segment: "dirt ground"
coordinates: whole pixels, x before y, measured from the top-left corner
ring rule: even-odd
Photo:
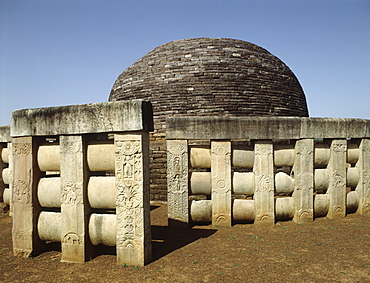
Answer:
[[[153,205],[151,213],[153,246],[153,261],[144,267],[130,267],[117,265],[115,255],[111,254],[100,255],[83,264],[75,264],[61,263],[60,243],[55,250],[25,259],[14,257],[12,253],[11,232],[11,218],[5,215],[0,216],[0,282],[171,282],[370,282],[370,218],[352,214],[343,219],[332,220],[325,218],[320,218],[311,223],[298,225],[292,222],[281,222],[272,227],[256,227],[250,224],[238,225],[223,229],[214,229],[210,226],[198,226],[185,230],[172,230],[167,227],[167,205]]]

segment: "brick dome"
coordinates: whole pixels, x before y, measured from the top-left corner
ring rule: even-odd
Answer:
[[[116,80],[110,94],[109,101],[136,99],[146,99],[152,101],[154,118],[154,131],[151,135],[150,147],[151,151],[150,171],[151,177],[151,199],[166,200],[166,165],[165,118],[172,116],[217,116],[221,115],[236,116],[308,116],[307,104],[304,93],[297,79],[291,70],[279,59],[264,49],[254,44],[240,40],[219,38],[196,38],[179,40],[164,44],[154,49],[125,70]]]
[[[155,120],[163,120],[166,116],[183,115],[213,115],[248,116],[308,116],[307,104],[303,90],[293,72],[279,59],[264,49],[254,44],[240,40],[219,38],[197,38],[178,40],[164,44],[154,49],[125,70],[117,79],[111,91],[109,101],[141,98],[152,101]]]

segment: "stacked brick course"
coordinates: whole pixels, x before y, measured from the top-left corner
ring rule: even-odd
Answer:
[[[181,116],[295,116],[307,117],[308,113],[305,95],[297,79],[291,70],[279,59],[264,49],[254,44],[240,40],[219,38],[194,38],[174,41],[160,46],[147,54],[125,70],[117,79],[111,91],[109,101],[136,99],[147,99],[152,102],[154,114],[154,132],[151,136],[151,198],[158,200],[166,200],[166,151],[165,134],[166,128],[165,121],[166,117]]]

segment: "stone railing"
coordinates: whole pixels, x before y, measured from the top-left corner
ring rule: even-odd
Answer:
[[[149,198],[149,141],[148,134],[153,128],[151,103],[140,100],[21,110],[13,111],[11,124],[12,150],[14,167],[13,182],[13,250],[16,255],[25,257],[43,252],[49,242],[61,242],[62,262],[84,262],[94,255],[96,245],[116,246],[117,260],[118,264],[143,265],[151,259],[150,205]]]
[[[0,126],[0,173],[1,171],[0,178],[0,201],[9,206],[10,213],[12,212],[11,195],[12,195],[11,190],[12,184],[11,180],[12,176],[11,167],[12,161],[12,157],[10,153],[11,151],[11,147],[10,126]]]
[[[271,224],[281,220],[292,220],[297,223],[312,221],[315,217],[326,216],[330,218],[344,217],[348,213],[356,212],[363,215],[370,215],[370,120],[325,118],[273,117],[222,118],[218,117],[180,117],[182,118],[167,118],[168,214],[170,224],[186,226],[193,222],[211,222],[214,227],[229,226],[236,222],[262,224]]]

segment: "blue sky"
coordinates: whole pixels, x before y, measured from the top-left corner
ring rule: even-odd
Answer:
[[[299,0],[284,1],[214,0],[146,0],[126,1],[100,0],[0,0],[0,125],[9,124],[12,110],[19,109],[90,103],[107,101],[112,85],[121,72],[138,59],[156,47],[170,41],[184,38],[207,37],[223,37],[245,40],[264,47],[287,64],[298,78],[305,92],[311,117],[370,118],[370,1],[321,1]]]

